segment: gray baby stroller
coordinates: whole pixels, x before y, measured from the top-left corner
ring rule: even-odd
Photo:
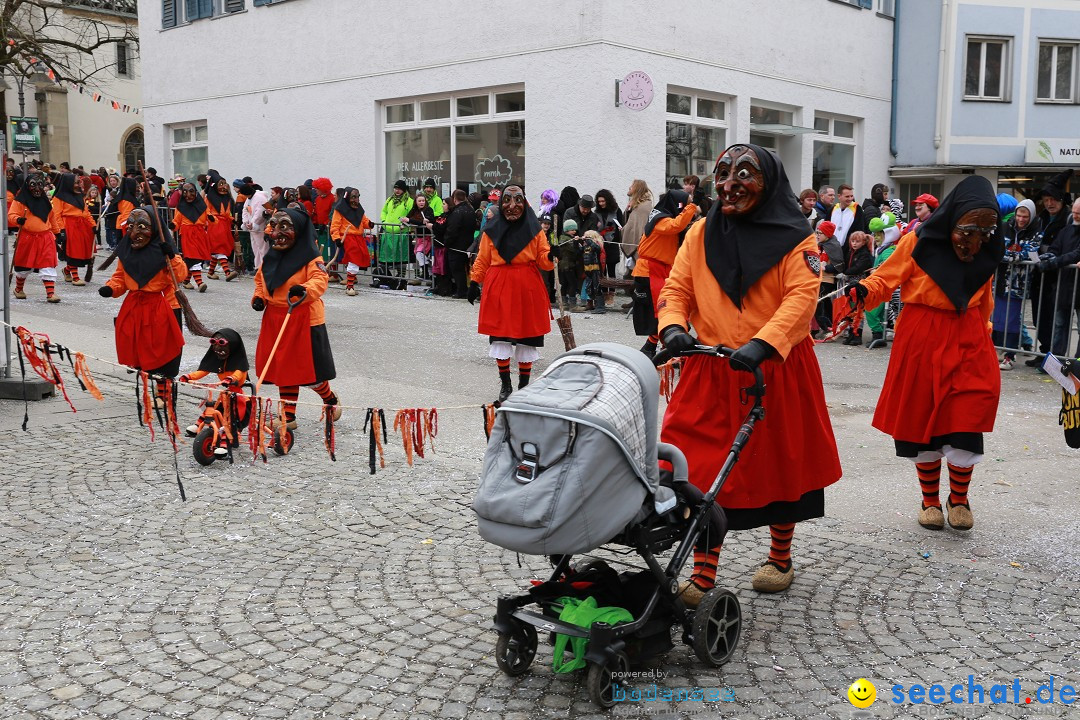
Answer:
[[[670,628],[681,624],[683,639],[704,663],[719,667],[734,654],[741,628],[741,610],[735,594],[717,587],[707,593],[693,610],[680,599],[678,578],[696,543],[705,535],[707,548],[722,543],[727,523],[714,499],[763,413],[764,384],[760,370],[755,371],[755,383],[744,390],[749,412],[714,483],[705,495],[688,482],[688,464],[680,449],[657,441],[658,377],[655,367],[641,352],[612,342],[582,346],[558,357],[538,380],[516,392],[499,408],[484,460],[480,484],[473,506],[482,538],[515,552],[549,555],[555,570],[546,582],[536,582],[525,594],[498,598],[495,620],[497,665],[510,676],[524,674],[536,656],[539,629],[554,642],[556,634],[588,639],[585,655],[587,688],[592,701],[605,708],[614,705],[620,674],[672,648]],[[591,596],[602,606],[625,608],[633,621],[584,627],[560,620],[566,598],[584,599]],[[598,558],[572,565],[572,556],[590,552],[606,544],[629,546],[643,559],[647,569],[617,573]],[[728,355],[727,348],[700,346],[686,354]],[[676,548],[665,568],[656,555]],[[660,459],[672,465],[670,474],[659,471]]]

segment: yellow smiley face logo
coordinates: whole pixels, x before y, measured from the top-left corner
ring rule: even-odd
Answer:
[[[860,678],[853,683],[848,689],[847,696],[852,705],[857,708],[864,709],[873,704],[876,699],[876,689],[874,685],[864,678]]]

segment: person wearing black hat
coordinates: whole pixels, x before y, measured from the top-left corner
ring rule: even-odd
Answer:
[[[646,223],[637,252],[638,257],[632,273],[634,279],[633,310],[634,327],[637,335],[648,337],[640,351],[651,357],[655,354],[658,340],[657,313],[656,304],[687,230],[697,213],[697,206],[691,201],[688,193],[682,190],[672,189],[661,195]]]
[[[215,170],[211,169],[208,173],[204,199],[209,212],[210,224],[208,228],[208,234],[211,256],[207,277],[211,279],[217,279],[216,267],[219,263],[227,282],[238,277],[238,272],[230,268],[228,258],[235,252],[235,241],[233,229],[233,199],[228,182]]]
[[[343,259],[346,264],[346,295],[356,296],[355,286],[358,272],[370,266],[370,255],[367,245],[367,237],[371,224],[360,202],[359,191],[352,187],[345,187],[343,196],[334,207],[333,220],[330,227],[330,237],[337,246],[343,249]]]
[[[210,345],[197,370],[179,377],[179,382],[186,383],[196,382],[212,373],[216,374],[220,385],[233,393],[236,405],[239,428],[246,427],[249,417],[249,399],[242,391],[243,386],[247,381],[249,362],[241,336],[232,328],[222,328],[214,333],[209,339]],[[196,423],[186,428],[186,434],[190,437],[195,437],[205,424],[212,422],[216,413],[222,413],[223,409],[219,403],[208,404]],[[223,444],[214,450],[216,455],[228,455],[227,447]],[[227,442],[226,438],[222,436],[222,443]]]
[[[726,459],[716,446],[736,436],[747,412],[742,400],[749,376],[738,370],[761,368],[768,391],[765,402],[768,411],[715,500],[726,513],[730,529],[742,530],[769,525],[771,542],[767,561],[756,570],[751,584],[758,592],[779,592],[789,587],[795,574],[790,551],[796,523],[824,515],[824,488],[840,479],[841,471],[835,440],[826,407],[821,375],[809,329],[817,305],[819,280],[817,240],[799,207],[780,160],[769,151],[753,144],[727,147],[715,167],[718,198],[704,221],[695,222],[687,234],[657,302],[662,341],[675,354],[699,343],[737,348],[728,359],[694,354],[684,358],[681,377],[665,413],[660,439],[681,448],[690,464],[690,481],[703,492],[709,489]],[[722,537],[710,537],[696,546],[694,572],[681,589],[683,601],[695,606],[714,584]],[[687,332],[691,323],[698,334],[696,339]]]
[[[175,293],[175,282],[186,280],[188,273],[184,261],[177,253],[168,230],[157,221],[150,205],[130,211],[123,238],[117,244],[116,252],[118,260],[116,270],[98,292],[103,298],[117,298],[126,295],[114,323],[117,362],[162,378],[175,378],[179,371],[184,340],[182,331],[180,306]],[[164,405],[165,384],[158,381],[157,392],[160,407]]]
[[[200,293],[207,291],[207,286],[203,281],[202,271],[204,263],[209,264],[212,256],[208,231],[211,220],[209,209],[193,183],[185,182],[182,186],[172,225],[179,235],[182,246],[182,254],[189,270],[190,276],[184,287],[190,289],[197,287]]]
[[[1069,239],[1069,232],[1063,232],[1069,223],[1071,198],[1067,188],[1074,171],[1070,168],[1055,175],[1041,189],[1039,196],[1043,208],[1036,220],[1035,237],[1039,244],[1040,265],[1033,271],[1030,291],[1033,320],[1041,353],[1064,354],[1067,337],[1056,338],[1054,331],[1055,318],[1058,308],[1069,304],[1059,299],[1072,288],[1059,288],[1059,272],[1055,266],[1056,258],[1069,250],[1063,243]],[[1028,367],[1040,367],[1043,361],[1043,356],[1035,356],[1025,362]]]
[[[338,398],[331,390],[329,381],[337,376],[326,326],[324,304],[321,298],[328,286],[328,275],[320,253],[312,220],[301,208],[288,208],[275,212],[265,228],[271,245],[255,277],[255,290],[251,303],[253,309],[263,314],[256,352],[256,373],[263,382],[278,386],[287,428],[296,428],[296,403],[301,385],[311,387],[322,398],[325,405],[334,406],[333,417],[335,421],[342,416]],[[267,366],[270,355],[289,310],[289,300],[301,297],[300,303],[292,310],[290,319],[272,362]]]
[[[438,193],[435,178],[427,178],[424,182],[422,190],[427,199],[428,206],[432,211],[435,217],[441,216],[444,212],[444,205],[442,200]]]
[[[855,301],[871,308],[889,299],[896,288],[903,285],[904,311],[896,332],[885,380],[873,419],[873,426],[893,437],[897,456],[914,460],[923,495],[917,522],[928,529],[942,530],[945,519],[939,496],[942,457],[947,461],[950,492],[945,506],[949,523],[956,530],[969,530],[974,522],[967,494],[973,468],[984,454],[984,434],[993,430],[999,400],[1001,379],[996,351],[990,336],[994,275],[1005,251],[998,204],[992,185],[985,177],[971,175],[962,180],[915,233],[906,233],[891,256],[869,277],[855,284],[849,292]]]
[[[62,228],[59,211],[54,207],[45,191],[45,176],[36,172],[31,174],[16,195],[8,210],[8,226],[18,228],[13,264],[15,277],[14,298],[26,299],[24,288],[25,280],[33,270],[40,273],[46,293],[47,301],[51,303],[61,302],[59,296],[55,294],[56,268],[58,261],[56,237]]]
[[[601,228],[601,217],[594,211],[595,205],[595,201],[591,195],[586,194],[581,196],[574,207],[567,210],[562,222],[568,220],[572,220],[577,224],[578,236],[583,237],[585,232],[591,231],[595,231],[599,232]]]
[[[63,258],[67,261],[64,270],[65,279],[74,285],[81,286],[87,284],[79,277],[78,268],[92,264],[96,252],[95,222],[87,207],[85,195],[76,189],[76,176],[71,173],[64,173],[58,178],[52,202],[58,214],[62,228],[62,240]]]
[[[478,256],[474,262],[467,297],[471,305],[480,298],[482,284],[484,288],[479,315],[478,333],[489,336],[489,356],[496,359],[501,385],[498,401],[504,401],[513,391],[510,373],[510,359],[513,354],[518,364],[520,389],[529,383],[532,367],[551,327],[548,297],[540,271],[553,269],[553,251],[537,217],[526,201],[520,186],[512,185],[505,188],[500,197],[499,212],[481,234]]]

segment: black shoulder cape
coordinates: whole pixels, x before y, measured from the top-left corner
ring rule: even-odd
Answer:
[[[218,212],[222,212],[226,210],[231,210],[233,206],[233,199],[231,194],[228,190],[224,195],[217,193],[216,186],[218,181],[222,179],[219,173],[215,170],[210,170],[207,176],[207,183],[205,193],[207,203],[213,207]]]
[[[335,214],[339,214],[346,218],[353,226],[359,227],[365,214],[362,204],[360,204],[358,208],[354,210],[348,202],[348,196],[356,188],[346,187],[343,197],[337,201],[334,207]]]
[[[265,255],[261,269],[268,294],[273,294],[276,289],[284,285],[290,277],[312,260],[321,256],[317,243],[315,230],[307,213],[299,209],[287,208],[282,211],[289,215],[293,223],[295,231],[295,243],[288,251],[281,251],[270,248]]]
[[[531,207],[526,205],[522,216],[517,222],[509,223],[499,210],[489,225],[485,227],[484,232],[491,240],[498,254],[509,264],[524,248],[528,246],[541,230],[540,223]]]
[[[85,209],[84,196],[75,190],[75,175],[72,173],[64,173],[59,177],[53,197],[71,205],[79,209]]]
[[[663,193],[651,212],[643,232],[643,237],[649,236],[661,220],[678,216],[689,201],[689,194],[682,190],[674,189]]]
[[[207,205],[203,197],[199,195],[198,191],[196,190],[194,202],[188,202],[184,199],[182,191],[176,210],[191,222],[196,223],[199,219],[207,210]]]
[[[228,340],[231,352],[224,362],[213,352],[213,348],[208,349],[201,361],[198,370],[206,372],[220,374],[233,372],[239,370],[245,372],[249,372],[249,364],[242,338],[236,331],[230,328],[222,328],[214,333],[214,336],[219,336]]]
[[[715,202],[706,219],[704,238],[706,264],[725,293],[738,308],[742,308],[742,299],[759,279],[811,234],[810,225],[800,209],[780,160],[768,150],[755,145],[748,145],[756,154],[764,171],[765,189],[758,207],[748,215],[739,217],[723,215],[720,202]]]
[[[48,195],[43,191],[40,197],[35,198],[31,195],[29,187],[29,177],[19,190],[14,199],[26,206],[31,213],[43,222],[47,222],[52,209],[52,204]]]
[[[134,279],[139,287],[143,287],[168,265],[170,254],[175,254],[175,249],[171,242],[171,237],[167,228],[162,227],[152,207],[145,206],[141,208],[150,216],[152,229],[151,239],[147,246],[138,250],[131,247],[130,238],[130,225],[118,243],[116,249],[117,256],[125,272]]]
[[[911,255],[918,266],[925,271],[954,305],[960,314],[965,311],[972,296],[992,277],[1004,255],[1004,241],[1000,226],[1000,211],[992,184],[984,177],[972,175],[967,177],[942,200],[938,208],[916,230],[917,241]],[[952,245],[951,234],[955,225],[964,214],[974,209],[992,209],[998,216],[998,230],[992,238],[982,246],[971,262],[963,262],[957,257]]]

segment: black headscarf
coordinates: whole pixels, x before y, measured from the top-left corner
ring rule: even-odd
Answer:
[[[235,330],[228,328],[222,328],[213,334],[225,338],[229,343],[230,352],[224,363],[214,352],[212,347],[208,350],[202,359],[198,368],[201,371],[218,374],[238,371],[249,372],[249,362],[241,336]]]
[[[484,232],[491,240],[498,254],[504,259],[507,264],[511,263],[514,257],[527,247],[541,230],[540,223],[531,207],[526,203],[522,216],[515,222],[511,223],[502,214],[501,206],[489,224],[485,226]]]
[[[359,227],[365,214],[364,208],[361,203],[357,209],[353,209],[348,201],[349,194],[356,189],[352,187],[345,187],[343,197],[334,205],[334,212],[343,216],[354,226]]]
[[[682,190],[672,189],[662,194],[650,214],[643,232],[644,238],[652,233],[657,223],[664,219],[677,217],[682,212],[689,200],[689,194]]]
[[[992,184],[984,177],[973,175],[967,177],[942,200],[940,205],[916,231],[917,241],[911,257],[924,270],[954,305],[960,314],[965,311],[972,296],[992,277],[1004,255],[1004,241],[1000,226],[1000,211]],[[982,246],[971,262],[963,262],[956,255],[952,245],[951,234],[955,225],[964,214],[974,209],[991,209],[997,215],[998,232]]]
[[[75,175],[72,173],[65,173],[60,175],[55,188],[54,197],[79,209],[84,209],[85,205],[83,195],[77,192],[75,186]]]
[[[11,178],[8,182],[7,190],[16,196],[24,183],[24,176],[22,171],[17,167],[16,167]]]
[[[151,240],[144,248],[137,250],[132,248],[130,240],[131,225],[129,224],[116,248],[116,254],[126,273],[134,279],[139,287],[143,287],[168,266],[169,256],[176,252],[168,229],[162,226],[159,218],[150,205],[140,208],[147,213],[151,222]]]
[[[233,206],[233,199],[230,191],[227,189],[224,195],[218,193],[216,188],[217,184],[222,178],[216,170],[209,170],[207,176],[207,183],[205,191],[206,199],[207,203],[215,210],[219,212],[230,210]]]
[[[117,209],[119,201],[127,201],[137,208],[140,205],[137,194],[138,190],[138,183],[134,177],[126,176],[121,179],[116,192],[112,194],[115,198],[114,203]]]
[[[744,216],[728,216],[721,212],[721,202],[714,203],[707,216],[704,234],[706,264],[726,294],[738,308],[742,308],[742,299],[760,278],[811,234],[810,224],[802,213],[780,160],[769,151],[758,145],[745,145],[756,153],[763,171],[764,189],[761,200],[755,210]]]
[[[181,194],[177,206],[177,211],[190,221],[195,224],[207,210],[207,205],[202,196],[199,194],[197,185],[191,183],[195,188],[195,198],[194,202],[187,202],[184,197],[183,186],[189,183],[184,183],[181,187]]]
[[[291,276],[314,259],[321,256],[317,243],[315,230],[307,213],[300,209],[288,208],[276,211],[287,213],[292,221],[295,229],[295,243],[288,251],[278,251],[271,246],[264,257],[261,269],[266,287],[269,294],[285,284]]]
[[[52,204],[43,184],[41,195],[36,198],[31,194],[29,186],[31,180],[35,176],[32,173],[26,180],[15,197],[15,200],[26,206],[30,213],[38,218],[43,222],[47,222],[52,209]],[[38,174],[44,183],[44,175]]]

